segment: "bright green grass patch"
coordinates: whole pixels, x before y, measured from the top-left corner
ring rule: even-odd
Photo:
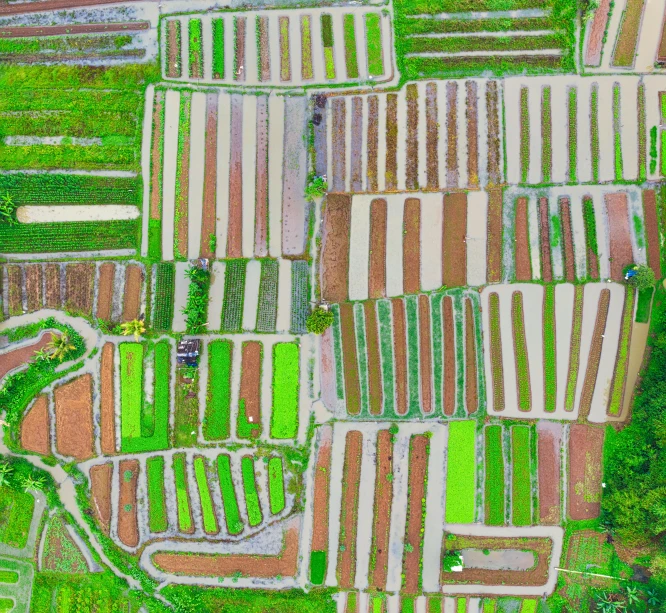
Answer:
[[[243,483],[247,512],[250,526],[254,527],[260,524],[263,518],[257,491],[256,484],[254,466],[254,458],[247,456],[242,458],[241,467],[242,471]]]
[[[530,426],[515,425],[511,428],[512,456],[512,511],[513,525],[522,526],[530,525],[532,521],[532,495],[530,469]]]
[[[648,323],[649,321],[653,288],[649,288],[640,290],[639,289],[635,320],[638,323]]]
[[[0,487],[0,542],[15,548],[21,549],[26,546],[33,514],[34,506],[34,499],[32,495],[27,493],[14,490],[8,487]]]
[[[173,456],[173,468],[175,480],[176,492],[176,501],[177,505],[179,529],[184,532],[189,532],[192,528],[192,521],[187,484],[186,467],[185,454],[177,454]]]
[[[483,604],[483,613],[495,613],[496,609],[496,601],[484,599]]]
[[[141,416],[143,400],[143,366],[144,346],[139,343],[132,343],[128,342],[119,344],[120,362],[121,412],[121,426],[122,446],[125,447],[125,439],[141,438]]]
[[[148,258],[152,260],[160,260],[162,256],[162,223],[160,219],[150,219],[148,222]]]
[[[537,609],[537,600],[523,600],[521,608],[519,613],[536,613]]]
[[[203,75],[203,60],[202,37],[202,23],[200,19],[190,19],[188,22],[189,48],[190,77],[194,76],[196,71],[199,75]]]
[[[150,531],[156,533],[164,532],[167,528],[167,514],[165,501],[164,482],[164,458],[161,456],[156,456],[147,459],[146,463],[147,471],[149,510],[149,523]]]
[[[355,18],[354,14],[345,14],[343,22],[344,36],[345,55],[347,78],[352,79],[358,78],[358,67],[355,26]]]
[[[383,605],[383,598],[382,598],[378,596],[374,596],[372,599],[372,613],[382,613]]]
[[[382,45],[382,37],[380,15],[376,13],[370,13],[365,16],[365,24],[367,47],[368,72],[370,76],[381,76],[384,72]]]
[[[514,292],[512,296],[512,318],[514,342],[515,355],[518,384],[518,393],[519,409],[522,411],[529,411],[531,407],[531,393],[530,386],[529,365],[527,353],[527,346],[525,332],[522,293],[518,292]]]
[[[206,412],[203,428],[204,437],[208,440],[220,440],[227,439],[230,435],[230,407],[231,385],[231,371],[233,344],[228,340],[216,340],[208,344],[209,360],[208,386]]]
[[[400,603],[400,613],[415,613],[414,602],[414,598],[409,596],[402,596]]]
[[[622,318],[620,338],[617,358],[611,390],[611,394],[609,408],[609,414],[618,416],[621,410],[629,355],[629,342],[634,313],[634,305],[635,289],[632,285],[627,285],[626,290],[624,308]]]
[[[449,428],[447,473],[446,482],[447,493],[446,504],[446,523],[470,523],[474,522],[476,483],[476,422],[472,420],[450,421]]]
[[[499,526],[504,525],[505,511],[505,484],[504,461],[502,447],[502,427],[498,425],[486,426],[485,433],[486,446],[485,451],[485,485],[486,507],[486,521],[487,525]]]
[[[583,201],[583,214],[586,239],[586,245],[598,258],[598,247],[596,225],[596,220],[593,202],[591,198],[585,198]]]
[[[333,41],[332,18],[330,14],[321,14],[321,26],[325,65],[326,77],[329,80],[335,79],[335,66],[333,52]]]
[[[550,219],[550,227],[551,233],[550,240],[552,248],[558,247],[560,244],[562,234],[561,223],[560,219],[558,215],[552,215]]]
[[[299,390],[299,363],[300,351],[297,343],[276,343],[273,347],[273,375],[272,388],[273,394],[271,420],[271,438],[278,439],[292,439],[296,437],[298,432]]]
[[[226,522],[229,533],[233,535],[240,533],[243,529],[243,525],[240,516],[231,470],[231,465],[230,456],[222,453],[218,458],[217,465]]]
[[[434,598],[434,597],[429,599],[429,608],[428,613],[442,613],[442,600],[439,598]],[[381,613],[381,610],[378,612]]]
[[[280,513],[285,507],[284,479],[283,472],[283,463],[281,457],[271,457],[268,463],[270,508],[272,514]]]
[[[0,613],[8,613],[13,610],[14,606],[14,601],[8,598],[0,597]]]
[[[555,286],[549,285],[544,289],[543,320],[544,382],[545,386],[545,412],[554,412],[556,407],[557,382],[556,375],[556,352],[555,329]]]
[[[544,125],[544,131],[542,135],[542,175],[544,183],[549,183],[551,180],[552,156],[552,131],[553,129],[552,122],[551,89],[550,85],[543,88],[542,99],[542,121]]]
[[[577,183],[577,89],[573,87],[569,89],[568,102],[568,133],[569,141],[568,145],[569,153],[569,182],[573,183]]]
[[[207,534],[216,534],[218,530],[217,520],[209,487],[207,479],[205,462],[202,457],[195,457],[194,464],[195,476],[198,488],[203,518],[204,529]]]
[[[224,35],[224,21],[222,18],[212,19],[213,45],[213,79],[224,79],[225,74]]]
[[[13,584],[18,582],[19,576],[17,572],[12,571],[0,570],[0,583]]]
[[[462,597],[464,598],[458,598],[457,601],[457,613],[466,613],[467,609],[467,603],[466,598]]]
[[[174,264],[170,262],[159,262],[156,268],[156,286],[154,299],[155,303],[153,322],[153,326],[156,331],[164,332],[170,330],[172,323],[174,311],[175,271]]]
[[[310,582],[314,585],[319,585],[323,584],[326,572],[327,562],[327,551],[312,551],[310,558]]]
[[[433,351],[432,364],[434,395],[433,396],[435,414],[441,415],[443,411],[443,387],[444,383],[443,372],[443,351]],[[443,338],[442,327],[442,306],[443,294],[437,293],[430,296],[431,327],[432,343],[433,347],[442,347]]]

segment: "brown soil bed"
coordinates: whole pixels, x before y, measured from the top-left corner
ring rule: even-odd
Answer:
[[[391,510],[393,491],[392,481],[389,476],[393,474],[393,445],[391,433],[387,430],[382,430],[378,432],[376,464],[377,470],[375,482],[373,532],[371,549],[374,566],[371,570],[369,577],[370,586],[378,590],[386,589],[389,555],[389,549]]]
[[[488,177],[490,184],[497,185],[501,183],[501,150],[499,112],[499,102],[497,81],[492,80],[487,83],[486,94],[486,100],[488,131]]]
[[[161,208],[160,169],[162,160],[161,151],[163,144],[163,116],[164,92],[160,90],[155,93],[155,103],[153,109],[152,124],[153,128],[151,152],[151,181],[150,204],[150,220],[160,220],[161,216]]]
[[[418,301],[419,311],[419,361],[421,385],[421,407],[424,413],[428,414],[433,411],[432,396],[432,369],[431,346],[431,332],[430,301],[427,295],[421,294]]]
[[[114,393],[114,353],[115,347],[113,343],[107,342],[104,346],[102,350],[100,370],[100,394],[101,398],[100,402],[101,424],[101,449],[103,454],[112,454],[116,452],[115,439],[115,416]]]
[[[468,297],[465,301],[465,393],[466,410],[468,414],[474,414],[478,408],[477,358],[476,347],[476,341],[474,315],[472,302]]]
[[[111,262],[106,262],[100,265],[99,270],[97,298],[96,313],[97,318],[107,321],[110,321],[112,317],[112,310],[114,290],[115,270],[115,264]]]
[[[431,82],[426,84],[425,114],[426,116],[426,163],[427,189],[432,190],[438,189],[439,185],[438,133],[438,106],[437,83]]]
[[[406,593],[416,593],[419,589],[420,562],[422,553],[422,546],[423,542],[422,531],[424,527],[427,462],[429,444],[426,435],[416,435],[411,438],[410,445],[408,499],[406,526],[405,544],[410,546],[411,551],[405,547],[403,566],[404,577],[403,588]]]
[[[204,183],[200,248],[200,257],[211,259],[215,258],[215,254],[211,248],[211,237],[215,236],[216,230],[216,192],[217,148],[217,128],[218,118],[217,113],[218,99],[216,94],[208,93],[206,97],[205,160]],[[257,192],[257,203],[260,203],[259,194]]]
[[[92,403],[92,376],[89,374],[81,376],[54,389],[56,429],[56,448],[59,454],[82,461],[92,458],[94,454],[93,437],[94,433]]]
[[[357,192],[363,191],[362,179],[363,179],[362,157],[363,145],[363,99],[355,95],[351,101],[351,138],[350,181],[350,192]]]
[[[45,269],[45,307],[57,309],[61,308],[62,300],[61,292],[60,273],[61,272],[59,264],[46,264]]]
[[[515,273],[516,281],[531,281],[532,277],[529,246],[528,227],[528,202],[527,198],[521,197],[516,200],[515,221]]]
[[[394,346],[395,379],[396,401],[396,412],[400,415],[406,415],[408,406],[407,401],[408,396],[407,381],[407,358],[406,335],[406,327],[405,306],[403,300],[399,298],[395,298],[391,300],[392,306]]]
[[[339,586],[344,589],[352,588],[355,580],[356,562],[356,541],[358,517],[358,508],[363,434],[358,431],[349,431],[346,436],[342,491],[342,505],[340,521],[341,526],[340,535],[340,550],[338,556],[338,570]]]
[[[260,57],[260,79],[262,82],[269,81],[271,77],[269,44],[268,23],[268,18],[264,16],[257,18],[257,22]]]
[[[404,293],[418,293],[420,289],[420,245],[421,223],[421,211],[420,200],[415,198],[409,198],[405,199],[404,214],[403,253],[403,283]]]
[[[549,525],[560,525],[560,517],[561,449],[561,428],[558,424],[545,422],[543,426],[538,428],[538,481],[539,503],[539,523]]]
[[[471,186],[478,186],[478,117],[477,94],[477,83],[473,81],[467,81],[466,86],[467,91],[466,106],[467,133],[468,157],[468,184]]]
[[[542,141],[542,181],[548,182],[552,176],[552,91],[550,86],[543,86],[541,94],[541,119]]]
[[[569,444],[569,464],[568,511],[570,518],[574,520],[592,519],[598,517],[600,510],[602,470],[602,457],[604,434],[604,429],[584,424],[573,424],[570,429]]]
[[[353,306],[349,303],[340,305],[340,319],[343,355],[343,363],[345,386],[345,391],[346,409],[349,414],[357,416],[360,412],[360,380],[358,370],[358,366]]]
[[[95,273],[95,264],[68,264],[66,267],[66,308],[71,311],[83,313],[88,315],[92,314]]]
[[[387,203],[385,199],[372,199],[370,213],[370,243],[369,266],[369,298],[381,298],[386,296],[386,252],[387,230]]]
[[[334,192],[342,192],[346,191],[346,183],[345,179],[346,169],[346,103],[344,98],[334,98],[332,101],[331,158],[331,163],[332,175],[330,183],[330,189]]]
[[[113,468],[113,464],[109,462],[105,464],[93,466],[90,470],[90,474],[93,512],[103,532],[108,535],[109,531],[111,515],[111,491]]]
[[[235,62],[235,69],[236,71],[234,75],[235,80],[241,82],[245,81],[246,65],[245,57],[246,41],[246,17],[238,17],[235,18],[235,29],[236,35],[234,44]]]
[[[261,378],[262,352],[262,343],[257,341],[249,341],[243,343],[242,347],[241,364],[241,378],[240,385],[239,402],[244,402],[245,414],[248,421],[252,425],[253,437],[259,436],[261,428]]]
[[[601,61],[601,55],[604,36],[609,16],[611,0],[600,0],[599,6],[595,12],[591,26],[589,28],[589,33],[585,55],[585,65],[592,66],[598,66]]]
[[[324,217],[321,256],[321,275],[322,295],[323,299],[333,302],[342,302],[346,300],[348,295],[349,257],[351,214],[351,196],[330,194],[327,199]],[[382,286],[385,287],[385,271]],[[385,261],[384,255],[381,263]]]
[[[20,437],[21,443],[21,447],[27,451],[31,451],[43,455],[50,455],[50,420],[48,408],[48,396],[40,394],[26,414],[21,423]]]
[[[457,141],[458,137],[457,130],[457,105],[458,83],[449,81],[446,85],[446,92],[447,110],[446,114],[447,130],[447,152],[446,157],[447,179],[447,187],[458,187],[459,179]],[[445,214],[445,220],[447,219]]]
[[[611,279],[618,282],[623,282],[623,268],[633,263],[633,253],[629,223],[628,206],[626,193],[620,192],[605,195],[605,201],[607,209],[609,226],[610,260],[610,271]]]
[[[453,313],[453,299],[447,295],[442,302],[443,315],[444,357],[444,388],[443,392],[444,404],[444,414],[451,417],[455,411],[456,387],[456,359],[455,355],[456,347],[455,331]]]
[[[328,551],[329,536],[328,532],[329,516],[329,503],[332,431],[330,426],[324,426],[321,431],[321,435],[315,468],[314,485],[313,520],[312,551]]]
[[[538,207],[539,213],[540,241],[542,277],[543,282],[551,283],[553,279],[553,274],[551,256],[550,227],[549,203],[547,198],[540,198]]]
[[[294,577],[297,571],[299,548],[300,522],[297,518],[290,522],[285,530],[282,551],[276,556],[272,555],[216,554],[198,554],[175,552],[161,552],[153,554],[151,559],[155,566],[165,572],[179,575],[221,577],[231,577],[239,573],[244,577],[262,578],[289,577]]]
[[[49,332],[44,332],[36,341],[26,346],[16,349],[0,353],[0,383],[6,374],[24,364],[30,362],[36,352],[44,348],[52,340],[52,334]]]
[[[182,154],[179,161],[180,165],[180,174],[178,178],[177,185],[179,188],[176,194],[176,216],[175,235],[176,239],[175,243],[177,254],[181,257],[187,258],[188,254],[188,209],[189,187],[190,161],[190,132],[189,130],[182,134]],[[191,94],[183,94],[182,102],[185,106],[185,112],[191,114]]]
[[[289,16],[281,16],[279,19],[279,24],[280,66],[280,80],[283,82],[287,82],[291,80],[290,49],[289,24]]]
[[[43,304],[42,268],[41,264],[33,264],[25,266],[25,282],[26,286],[25,290],[26,294],[28,311],[31,312],[41,309]]]
[[[386,101],[387,105],[386,110],[386,154],[385,177],[385,189],[389,191],[393,191],[397,190],[397,162],[398,132],[397,98],[397,94],[387,94]]]
[[[7,272],[8,292],[8,307],[10,316],[14,316],[23,314],[23,302],[22,298],[23,282],[23,277],[21,267],[17,265],[8,265],[6,268]]]
[[[126,269],[124,293],[123,322],[131,321],[139,318],[141,303],[141,294],[143,282],[143,268],[139,265],[128,265]]]
[[[81,24],[71,24],[64,26],[30,26],[8,27],[0,29],[0,38],[11,38],[34,37],[71,35],[76,34],[118,32],[129,31],[137,31],[150,29],[150,22],[146,21],[135,21],[137,22],[113,23]],[[100,4],[96,2],[93,4]]]
[[[444,216],[442,250],[442,280],[444,285],[448,287],[465,286],[467,282],[466,272],[466,256],[467,252],[466,243],[467,221],[467,193],[444,194]]]
[[[648,263],[655,273],[656,278],[660,279],[662,275],[660,260],[660,245],[659,228],[656,205],[656,196],[655,191],[650,189],[643,192],[643,200],[644,226],[647,237],[647,249]]]
[[[231,151],[230,156],[228,233],[226,249],[228,258],[242,258],[242,180],[243,120],[243,98],[239,95],[231,95],[231,130],[230,141]]]
[[[8,4],[10,3],[0,5],[0,13],[5,15],[52,11],[77,8],[85,6],[91,6],[107,4],[115,4],[118,0],[45,0],[41,1],[24,2]],[[68,29],[72,26],[65,26]],[[129,0],[133,2],[138,0]]]
[[[368,105],[367,150],[367,171],[366,169],[368,191],[374,192],[378,190],[378,140],[379,136],[378,131],[378,99],[376,95],[368,96]]]
[[[568,198],[561,198],[559,202],[559,208],[562,232],[565,278],[567,282],[573,283],[575,280],[575,257],[571,219],[570,202]]]
[[[378,322],[375,307],[375,303],[371,301],[367,301],[363,303],[365,319],[366,342],[367,346],[369,395],[370,414],[379,416],[382,412],[383,400],[381,365],[381,357],[378,332]]]
[[[411,84],[406,87],[407,120],[406,131],[406,164],[405,171],[406,189],[411,190],[418,189],[418,168],[419,164],[418,155],[418,118],[419,114],[418,109],[418,89],[416,84]]]
[[[120,462],[119,467],[119,493],[118,524],[118,536],[121,542],[130,547],[137,547],[139,540],[137,513],[137,484],[139,472],[139,462],[136,460],[125,460]]]
[[[268,100],[267,96],[257,97],[257,134],[256,155],[255,228],[254,251],[256,257],[266,257],[268,253],[267,241],[268,237],[268,157],[269,148],[268,137]],[[212,226],[214,232],[215,225],[214,198],[213,193],[213,203]],[[215,158],[210,162],[215,166]]]
[[[176,20],[169,20],[167,23],[167,50],[168,54],[167,73],[167,77],[172,78],[179,78],[182,73],[182,69],[180,61],[181,57],[181,51],[179,43],[180,33],[180,21]]]
[[[628,0],[624,12],[620,30],[616,42],[612,62],[612,66],[629,67],[634,67],[636,50],[638,40],[642,17],[645,5],[645,0]]]
[[[488,189],[489,200],[488,205],[487,251],[487,278],[489,283],[498,283],[501,279],[502,260],[503,202],[502,188]]]

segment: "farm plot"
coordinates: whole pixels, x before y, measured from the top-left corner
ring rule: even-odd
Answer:
[[[409,84],[396,93],[330,97],[326,104],[326,142],[316,143],[317,166],[326,166],[329,188],[331,192],[347,192],[438,191],[447,188],[475,188],[503,182],[501,139],[501,89],[496,80],[457,81],[421,82]]]
[[[50,414],[48,408],[50,398],[46,395],[39,395],[25,414],[21,423],[20,440],[21,447],[25,450],[44,455],[51,455],[51,441]]]
[[[157,90],[154,105],[164,105],[164,129],[154,122],[154,137],[157,150],[153,152],[152,208],[144,211],[154,228],[151,238],[152,252],[157,254],[160,240],[156,234],[161,227],[161,255],[165,261],[200,258],[247,258],[285,255],[298,256],[305,252],[309,207],[304,197],[307,175],[307,100],[304,96],[284,97],[275,95],[245,96],[238,94],[167,91]]]
[[[84,461],[95,456],[92,393],[92,376],[88,374],[76,378],[55,388],[54,393],[55,431],[55,450],[60,456],[71,457],[78,461]]]
[[[620,342],[622,315],[625,299],[625,287],[614,283],[601,283],[575,287],[570,284],[560,284],[554,287],[529,284],[494,286],[484,289],[481,296],[486,377],[489,381],[487,401],[489,414],[509,417],[575,419],[579,416],[589,416],[590,421],[604,422],[611,397],[611,388],[624,389],[625,370],[615,367]]]
[[[162,51],[162,70],[164,78],[188,82],[251,86],[318,86],[331,84],[393,81],[394,75],[391,13],[376,8],[364,7],[352,12],[341,8],[229,12],[162,18],[161,29],[166,33]]]
[[[485,284],[486,278],[486,231],[479,232],[479,227],[485,228],[487,224],[488,198],[485,192],[440,194],[391,195],[380,198],[362,195],[353,196],[338,194],[328,196],[324,224],[321,260],[321,283],[323,299],[335,302],[384,298],[450,287]]]
[[[372,419],[460,417],[482,410],[485,405],[485,379],[481,363],[480,313],[477,294],[470,292],[449,291],[431,294],[334,306],[335,316],[333,330],[336,377],[336,403],[330,409],[352,418]]]

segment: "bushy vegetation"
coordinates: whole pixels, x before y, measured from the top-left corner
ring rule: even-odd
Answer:
[[[317,334],[322,334],[333,324],[334,316],[332,311],[321,307],[316,307],[309,315],[306,322],[307,332]]]
[[[230,455],[222,454],[218,456],[217,464],[220,486],[224,508],[224,514],[228,531],[232,536],[243,531],[243,525],[241,519],[232,476]]]
[[[447,497],[446,512],[446,523],[470,523],[474,522],[476,484],[475,480],[476,470],[476,422],[472,420],[452,421],[449,427],[448,455],[446,484]]]
[[[263,518],[256,485],[254,465],[254,458],[250,456],[244,456],[241,461],[241,467],[247,514],[249,523],[251,527],[255,527],[261,523]]]
[[[505,482],[504,461],[502,447],[502,427],[498,425],[486,426],[485,435],[486,444],[485,449],[485,464],[486,522],[490,525],[500,526],[504,524],[505,490]]]
[[[210,271],[196,266],[192,266],[185,272],[190,281],[188,292],[187,304],[183,311],[186,317],[186,330],[188,334],[200,334],[206,331],[206,327],[208,307],[210,283]]]
[[[175,270],[173,263],[165,262],[160,262],[156,268],[156,278],[155,301],[153,325],[156,331],[166,331],[170,329],[172,324],[174,308]]]
[[[285,507],[284,479],[283,472],[283,463],[281,457],[271,457],[268,462],[269,488],[269,497],[271,514],[279,514]]]
[[[149,523],[150,531],[155,533],[164,532],[167,528],[167,515],[164,490],[164,458],[161,456],[156,456],[147,459],[146,463],[147,471],[149,510]]]
[[[511,450],[512,460],[512,516],[513,524],[517,526],[529,525],[532,519],[531,506],[532,493],[530,471],[530,426],[512,426],[511,431],[511,438],[512,446]]]

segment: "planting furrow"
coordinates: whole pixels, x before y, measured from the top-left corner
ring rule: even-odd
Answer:
[[[485,427],[485,523],[494,526],[502,526],[505,522],[505,475],[504,458],[502,446],[502,426],[495,425]]]
[[[123,307],[122,320],[126,322],[138,319],[141,311],[141,297],[144,278],[143,266],[138,265],[128,265],[125,270],[125,279],[123,299]]]
[[[418,318],[419,324],[419,356],[421,391],[421,396],[420,401],[422,411],[427,414],[433,412],[432,391],[432,372],[431,339],[430,302],[427,295],[421,294],[418,298],[418,304],[419,314]]]
[[[530,253],[530,246],[528,226],[528,199],[525,197],[520,197],[515,202],[515,252],[515,281],[532,281],[532,271]]]
[[[466,131],[467,153],[467,184],[471,187],[478,187],[479,183],[479,140],[478,117],[478,83],[474,81],[466,81]]]
[[[610,278],[621,283],[624,277],[624,268],[634,262],[632,246],[631,233],[629,226],[629,212],[627,198],[627,194],[623,192],[606,194],[604,199],[608,218],[609,228],[610,263]]]
[[[446,523],[472,523],[475,518],[476,474],[476,422],[472,420],[452,421],[449,426],[446,485]]]
[[[164,132],[164,100],[165,92],[160,90],[156,92],[152,118],[152,137],[150,162],[151,168],[150,197],[149,238],[148,250],[151,257],[161,257],[161,214],[162,174],[161,170]]]
[[[242,122],[241,138],[242,138],[240,159],[241,169],[241,197],[239,198],[241,210],[240,247],[243,258],[251,258],[254,252],[255,234],[256,197],[257,141],[257,108],[260,98],[252,96],[242,96]],[[256,50],[254,44],[249,47]]]
[[[539,198],[538,203],[539,219],[540,237],[541,259],[542,272],[541,277],[544,282],[549,283],[553,281],[553,270],[551,258],[550,223],[549,207],[548,198]]]
[[[115,405],[114,398],[115,393],[114,384],[114,360],[115,344],[108,342],[103,345],[100,366],[100,428],[101,448],[102,454],[114,454],[116,451]]]
[[[191,93],[184,92],[180,98],[180,105],[178,125],[178,141],[176,169],[175,206],[174,217],[175,221],[173,250],[178,259],[187,259],[188,253],[188,198],[189,190],[191,135],[191,111],[193,98]]]
[[[532,524],[532,488],[530,471],[531,457],[531,438],[532,428],[528,426],[516,425],[510,428],[511,436],[512,488],[511,510],[513,526],[525,526]]]
[[[406,138],[405,185],[407,190],[414,190],[418,189],[419,183],[419,156],[418,123],[419,114],[418,103],[418,89],[416,84],[410,84],[405,87],[406,109]]]
[[[367,103],[368,107],[367,112],[367,134],[366,138],[367,152],[366,181],[366,190],[373,192],[378,191],[378,182],[379,176],[378,167],[379,145],[379,98],[375,94],[367,97]]]
[[[470,286],[479,286],[486,284],[487,266],[487,249],[489,214],[488,209],[489,205],[487,192],[469,192],[467,199],[467,223],[465,240],[466,260],[466,284]]]
[[[137,516],[137,485],[139,474],[139,462],[135,460],[120,461],[118,474],[119,480],[119,505],[117,511],[117,531],[119,540],[126,546],[130,548],[136,547],[139,543],[139,534]]]
[[[276,257],[282,253],[282,189],[283,149],[285,126],[285,97],[268,96],[268,148],[272,150],[268,160],[268,249],[271,257]],[[322,122],[325,132],[325,118]]]
[[[543,346],[544,386],[544,408],[547,413],[555,411],[557,402],[557,344],[556,340],[557,336],[556,311],[555,293],[556,289],[554,285],[549,285],[544,288],[543,309]]]
[[[55,422],[55,450],[61,456],[73,458],[78,461],[84,461],[95,456],[92,396],[92,377],[89,373],[78,377],[58,386],[54,390]]]
[[[467,195],[463,193],[444,194],[444,202],[442,252],[442,281],[445,286],[449,287],[464,286],[467,281],[466,252],[467,208]]]
[[[502,247],[503,221],[503,193],[502,188],[494,188],[488,190],[488,221],[487,244],[487,261],[486,266],[488,283],[499,283],[502,277],[502,255],[503,251]]]
[[[570,430],[568,456],[569,460],[568,473],[568,516],[574,520],[593,519],[599,516],[601,498],[602,462],[602,455],[604,436],[604,429],[584,424],[573,424]]]
[[[358,192],[362,191],[363,167],[363,100],[358,95],[351,98],[351,124],[350,143],[351,147],[350,154],[350,192]]]
[[[655,273],[656,278],[661,278],[662,274],[660,261],[659,240],[659,226],[656,205],[656,196],[654,190],[645,190],[643,193],[643,210],[645,229],[647,236],[647,260],[649,265]]]
[[[437,83],[431,82],[426,84],[425,108],[426,132],[426,158],[425,162],[426,166],[426,182],[428,190],[436,190],[439,186],[439,182],[438,133],[438,106],[443,103],[438,101]]]
[[[173,90],[168,90],[165,95],[164,128],[163,155],[161,173],[162,171],[162,190],[161,194],[162,210],[162,221],[161,254],[163,259],[169,261],[174,259],[175,228],[174,228],[177,191],[177,184],[176,177],[178,164],[179,140],[180,98],[180,92]],[[152,172],[157,172],[157,167],[153,165]]]
[[[354,318],[353,308],[351,304],[345,303],[340,305],[340,320],[342,336],[342,346],[345,388],[346,409],[348,414],[353,415],[358,415],[361,409],[360,386]]]
[[[474,305],[471,298],[464,299],[465,337],[465,403],[467,414],[470,415],[477,411],[479,404],[479,394],[477,376],[477,361],[476,336],[474,314]]]
[[[20,431],[20,446],[25,450],[47,456],[51,454],[51,421],[49,411],[49,398],[45,395],[39,395],[25,414],[21,422]]]
[[[565,274],[565,280],[570,283],[575,282],[576,277],[573,234],[571,222],[571,210],[569,198],[563,197],[559,199],[559,211],[560,217],[563,247],[563,254]]]
[[[230,436],[231,369],[233,346],[229,340],[215,340],[208,344],[208,369],[209,367],[207,401],[205,417],[203,424],[203,435],[206,440],[224,440]]]
[[[515,365],[517,377],[517,385],[518,407],[519,411],[530,411],[532,408],[532,396],[530,382],[530,375],[527,342],[526,337],[524,316],[523,295],[521,292],[517,291],[512,293],[512,310],[511,315],[514,345]]]
[[[247,341],[242,344],[241,355],[241,370],[237,428],[237,436],[241,439],[257,439],[261,435],[262,427],[261,402],[261,387],[263,352],[263,346],[261,342],[255,341]]]
[[[457,147],[458,142],[457,115],[457,106],[458,86],[458,82],[448,82],[446,85],[446,167],[446,183],[447,187],[455,188],[459,186],[458,158]]]
[[[391,520],[391,504],[393,496],[393,437],[388,430],[380,430],[377,435],[377,450],[376,463],[377,469],[375,482],[373,527],[369,576],[369,587],[379,590],[384,590],[386,586],[389,557],[389,543]]]
[[[200,241],[200,257],[215,259],[214,239],[216,235],[216,197],[217,123],[218,97],[214,94],[206,94],[205,134],[205,153],[204,164],[205,172],[203,180],[203,202]]]
[[[363,305],[365,320],[365,326],[367,345],[368,367],[368,385],[369,405],[370,413],[374,416],[381,415],[383,407],[382,376],[381,369],[381,356],[377,316],[375,308],[375,303],[371,301],[365,301]]]
[[[96,317],[109,322],[112,318],[113,295],[115,276],[115,264],[111,262],[107,262],[99,266],[98,287],[97,292]]]
[[[385,199],[376,198],[371,201],[370,210],[370,227],[369,238],[370,244],[368,282],[368,297],[372,299],[378,298],[382,298],[386,296],[386,255],[387,251],[386,247],[387,241],[387,203]]]
[[[324,220],[323,236],[321,252],[321,273],[322,295],[324,299],[333,302],[342,302],[348,298],[350,249],[349,242],[351,223],[351,196],[330,194],[327,198],[326,214]],[[390,270],[387,261],[387,271]]]
[[[386,99],[385,130],[386,149],[385,164],[385,190],[390,191],[396,191],[398,188],[398,94],[387,94]],[[381,131],[379,137],[383,136]]]
[[[501,338],[500,309],[500,303],[499,294],[492,292],[489,296],[489,340],[491,371],[491,377],[493,388],[493,412],[499,412],[503,411],[505,406],[504,401],[503,358],[503,346]]]
[[[230,100],[230,123],[231,127],[229,140],[230,144],[229,179],[229,191],[228,220],[226,254],[228,258],[242,258],[243,205],[243,116],[244,110],[243,97],[233,93]]]
[[[351,210],[351,226],[349,240],[349,259],[350,263],[349,278],[349,288],[348,292],[350,300],[367,300],[369,288],[369,273],[370,229],[371,225],[370,216],[371,201],[364,199],[354,201]]]
[[[42,268],[41,264],[25,265],[25,289],[28,312],[33,312],[42,308],[43,302],[43,297]]]
[[[419,388],[419,337],[418,332],[419,327],[418,320],[418,302],[416,296],[406,296],[404,300],[406,315],[406,329],[415,332],[407,335],[408,383],[408,413],[414,411],[418,413],[421,410]]]
[[[420,256],[421,216],[421,201],[415,198],[406,198],[404,208],[404,227],[403,250],[403,285],[404,293],[418,293],[420,289],[420,271],[421,267]]]

